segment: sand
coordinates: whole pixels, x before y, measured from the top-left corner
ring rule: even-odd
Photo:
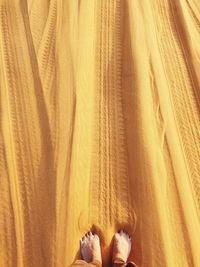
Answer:
[[[102,250],[105,266],[108,266],[112,237],[120,227],[132,234],[133,242],[131,257],[140,267],[200,267],[200,78],[200,4],[198,0],[29,0],[0,0],[0,263],[0,267],[62,267],[67,266],[80,257],[79,238],[91,229],[99,234],[102,241]]]

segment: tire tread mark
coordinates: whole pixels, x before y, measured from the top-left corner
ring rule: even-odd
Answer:
[[[171,23],[173,23],[170,19],[169,14],[167,14],[167,22],[168,26],[162,29],[167,37],[162,45],[164,54],[170,53],[170,57],[165,56],[165,59],[167,70],[170,74],[170,77],[174,77],[169,82],[172,88],[170,92],[172,99],[173,108],[177,123],[179,129],[180,139],[187,162],[189,169],[191,180],[196,197],[195,198],[200,209],[200,193],[199,170],[198,162],[200,150],[199,143],[200,145],[200,131],[196,131],[199,129],[199,117],[193,94],[192,86],[189,79],[183,55],[180,50],[180,47],[178,47],[179,41],[175,37],[176,33],[175,29],[172,28]],[[162,16],[166,17],[165,10],[168,10],[168,6],[164,8],[162,4],[158,5]],[[173,64],[169,63],[169,58],[174,58]]]
[[[95,114],[99,125],[96,129],[99,143],[96,149],[97,157],[95,167],[95,175],[99,177],[92,177],[91,185],[93,194],[91,202],[95,203],[95,194],[97,191],[93,188],[98,187],[98,208],[96,210],[99,214],[99,223],[103,228],[116,223],[125,221],[131,223],[133,216],[130,206],[130,191],[127,162],[127,153],[125,141],[125,130],[123,112],[122,101],[121,74],[122,70],[121,53],[121,22],[121,1],[108,0],[99,2],[97,21],[97,48],[96,63],[97,81],[96,79],[98,111]]]

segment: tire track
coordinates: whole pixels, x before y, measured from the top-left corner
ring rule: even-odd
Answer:
[[[180,48],[185,65],[186,70],[188,74],[188,77],[190,81],[192,90],[191,98],[192,98],[194,103],[194,107],[199,111],[198,104],[200,101],[200,96],[198,88],[199,86],[197,78],[197,74],[195,72],[195,66],[193,65],[193,61],[191,60],[192,56],[192,52],[190,46],[190,41],[188,37],[188,36],[192,35],[193,31],[193,29],[190,25],[187,30],[187,21],[185,16],[184,7],[183,3],[181,1],[177,1],[175,4],[172,0],[172,2],[170,2],[171,13],[171,17],[173,22],[172,26],[175,33],[177,34],[173,36],[175,36]],[[178,13],[178,16],[175,15]]]
[[[1,51],[3,51],[4,59],[4,70],[7,74],[8,79],[7,81],[10,88],[14,88],[14,79],[13,75],[14,71],[13,66],[10,62],[13,58],[13,48],[11,48],[11,44],[9,36],[9,31],[7,19],[8,15],[6,10],[6,6],[1,6],[1,41],[2,39],[1,46]],[[22,250],[23,244],[22,246],[23,235],[22,231],[23,227],[23,221],[24,213],[20,199],[19,183],[18,185],[17,182],[17,177],[16,172],[13,178],[14,182],[13,187],[17,189],[13,192],[17,201],[15,203],[15,210],[17,210],[18,218],[15,217],[16,228],[17,236],[18,236],[17,240],[18,254],[21,259],[23,259],[22,253],[23,249]],[[12,108],[10,110],[9,118],[11,119],[14,129],[18,128],[16,120],[17,119],[12,117],[17,115],[15,105],[15,99],[10,104]],[[11,158],[13,163],[15,162],[15,159],[12,154]],[[19,135],[18,134],[18,129],[15,136]],[[10,131],[14,130],[11,128],[10,127]],[[10,132],[10,133],[12,137],[13,133]],[[15,140],[14,142],[16,143],[19,142]],[[15,90],[13,96],[14,99]],[[18,159],[21,161],[21,158]]]
[[[195,10],[195,9],[192,3],[191,4],[189,0],[186,0],[186,4],[188,8],[190,14],[193,22],[198,32],[200,33],[200,16],[198,17],[199,14],[196,13]]]
[[[58,153],[58,148],[57,146],[58,142],[59,128],[58,126],[59,124],[57,119],[58,115],[58,93],[56,89],[57,87],[57,74],[56,65],[58,64],[57,55],[57,44],[58,22],[58,17],[57,15],[59,2],[55,1],[51,1],[49,5],[48,17],[47,18],[43,34],[41,38],[41,41],[39,45],[37,57],[42,86],[45,102],[46,107],[48,107],[47,111],[48,113],[48,118],[50,126],[51,138],[54,151],[55,155],[55,160],[54,165],[56,168]]]
[[[177,251],[181,254],[175,258],[177,266],[183,266],[187,264],[187,266],[195,266],[194,263],[193,258],[190,242],[189,233],[186,226],[187,222],[185,220],[183,212],[184,206],[183,208],[181,203],[178,189],[176,181],[177,178],[175,174],[172,159],[173,158],[170,154],[170,149],[166,139],[165,138],[164,147],[164,151],[165,163],[166,171],[168,175],[167,191],[168,199],[167,204],[166,211],[168,215],[168,221],[170,222],[171,242],[173,247],[173,251]]]
[[[0,246],[2,262],[1,266],[6,266],[8,267],[17,266],[16,255],[17,257],[16,241],[15,230],[14,213],[12,205],[10,187],[9,181],[10,179],[7,171],[8,167],[6,163],[5,147],[2,132],[1,126],[3,120],[1,115],[0,120],[0,172],[1,176],[0,185],[0,193],[1,197],[0,208]],[[0,114],[3,114],[3,94],[1,94],[0,97],[1,102],[0,103]]]
[[[170,79],[168,78],[169,83],[172,89],[171,90],[172,101],[174,108],[176,118],[180,133],[180,137],[190,172],[191,176],[191,181],[193,184],[193,189],[196,194],[196,200],[200,209],[200,199],[199,195],[200,189],[199,177],[200,171],[198,163],[198,159],[200,158],[200,146],[199,148],[200,140],[200,131],[198,131],[200,123],[199,122],[199,115],[196,101],[194,95],[193,88],[191,84],[190,78],[188,74],[184,57],[181,48],[179,40],[174,36],[178,34],[171,24],[175,22],[170,18],[171,14],[167,14],[165,10],[169,10],[168,4],[164,7],[160,4],[159,6],[162,17],[166,17],[166,27],[163,27],[163,31],[165,32],[165,36],[168,36],[165,41],[163,40],[162,46],[164,50],[164,59],[166,63],[165,65],[167,69],[167,74]],[[173,65],[169,61],[170,58],[174,58]],[[171,56],[165,56],[168,54]]]
[[[177,30],[173,23],[174,23],[171,7],[170,2],[163,4],[161,1],[158,6],[157,14],[159,14],[160,18],[156,23],[157,25],[157,32],[159,32],[161,57],[166,72],[166,76],[170,91],[170,99],[180,142],[184,160],[185,170],[187,174],[186,178],[187,190],[190,194],[194,192],[196,186],[190,182],[197,180],[199,169],[197,165],[199,150],[199,134],[198,111],[191,81],[190,82],[190,77],[187,71],[187,64],[184,57],[185,56],[181,49],[182,48],[177,36]],[[198,266],[199,259],[195,256],[197,252],[194,244],[199,242],[197,237],[200,234],[196,232],[196,237],[193,228],[189,226],[188,217],[187,217],[190,212],[187,207],[182,206],[182,211],[184,215],[184,219],[187,223],[185,225],[187,229],[183,229],[188,232],[188,236],[190,244],[192,258],[189,260],[193,261],[194,266]],[[191,210],[194,216],[194,225],[196,225],[199,214],[197,205],[198,203],[198,197],[194,193],[191,197],[192,206]],[[180,198],[183,206],[185,196],[182,188],[180,182],[176,181],[179,187]]]
[[[104,230],[109,226],[114,227],[118,227],[123,224],[129,224],[133,226],[134,221],[133,219],[134,215],[131,209],[130,191],[127,161],[123,112],[121,90],[121,70],[122,66],[121,59],[121,25],[123,21],[122,13],[123,5],[121,1],[108,1],[102,1],[97,4],[98,16],[97,15],[96,59],[97,57],[96,66],[97,79],[96,82],[96,101],[98,105],[95,114],[95,121],[99,121],[95,136],[99,136],[94,139],[94,167],[92,170],[92,178],[90,188],[91,195],[90,204],[91,214],[97,214],[93,216],[98,216],[98,223]]]
[[[31,0],[27,1],[28,7],[28,11],[30,23],[31,33],[33,40],[34,45],[36,53],[38,53],[38,50],[41,44],[42,39],[44,32],[45,26],[47,22],[49,7],[49,5],[50,1],[48,0],[41,1],[37,0],[29,1]]]
[[[41,148],[41,128],[39,124],[38,110],[39,102],[36,98],[32,68],[29,58],[30,38],[26,43],[26,32],[27,28],[22,26],[26,23],[21,13],[25,6],[14,5],[9,2],[1,6],[1,48],[3,68],[5,80],[3,85],[7,99],[7,113],[10,120],[10,128],[11,144],[6,136],[6,140],[9,162],[9,175],[14,178],[11,182],[11,188],[12,202],[14,206],[14,210],[17,241],[17,252],[18,266],[43,266],[42,247],[47,245],[45,243],[48,239],[46,230],[51,232],[52,222],[47,223],[47,219],[42,220],[44,216],[44,207],[48,204],[50,208],[45,209],[46,215],[49,214],[51,217],[54,210],[52,205],[53,199],[47,201],[46,197],[41,186],[44,181],[45,177],[41,179],[41,174],[43,174],[43,166],[39,166],[39,157],[42,165],[43,148]],[[51,255],[51,241],[45,253]],[[51,181],[47,189],[49,196],[51,195]],[[51,261],[51,257],[48,257],[47,265]],[[21,53],[21,45],[23,48],[23,53]],[[9,13],[14,8],[15,12]],[[41,236],[45,238],[41,241]],[[30,121],[28,117],[30,114]]]

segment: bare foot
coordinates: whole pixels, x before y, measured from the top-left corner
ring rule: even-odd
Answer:
[[[80,239],[81,254],[84,261],[85,260],[87,262],[91,262],[95,260],[102,262],[101,253],[100,243],[100,239],[99,239],[98,235],[94,234],[94,235],[90,232],[87,233],[87,234]]]
[[[131,237],[126,233],[122,230],[120,232],[115,234],[114,237],[113,248],[112,259],[113,263],[115,260],[121,260],[125,263],[126,263],[130,253],[131,249]]]

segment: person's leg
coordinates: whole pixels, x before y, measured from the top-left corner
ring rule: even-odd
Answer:
[[[77,266],[86,267],[101,267],[102,265],[101,250],[100,246],[100,242],[99,238],[95,233],[94,235],[90,232],[89,231],[80,241],[80,247],[81,255],[83,260],[77,260],[70,266],[73,267],[79,267]]]
[[[137,267],[137,265],[131,261],[127,263],[127,260],[129,256],[131,249],[131,238],[128,234],[121,230],[120,232],[115,234],[114,236],[113,245],[112,262],[112,266],[115,267]]]

